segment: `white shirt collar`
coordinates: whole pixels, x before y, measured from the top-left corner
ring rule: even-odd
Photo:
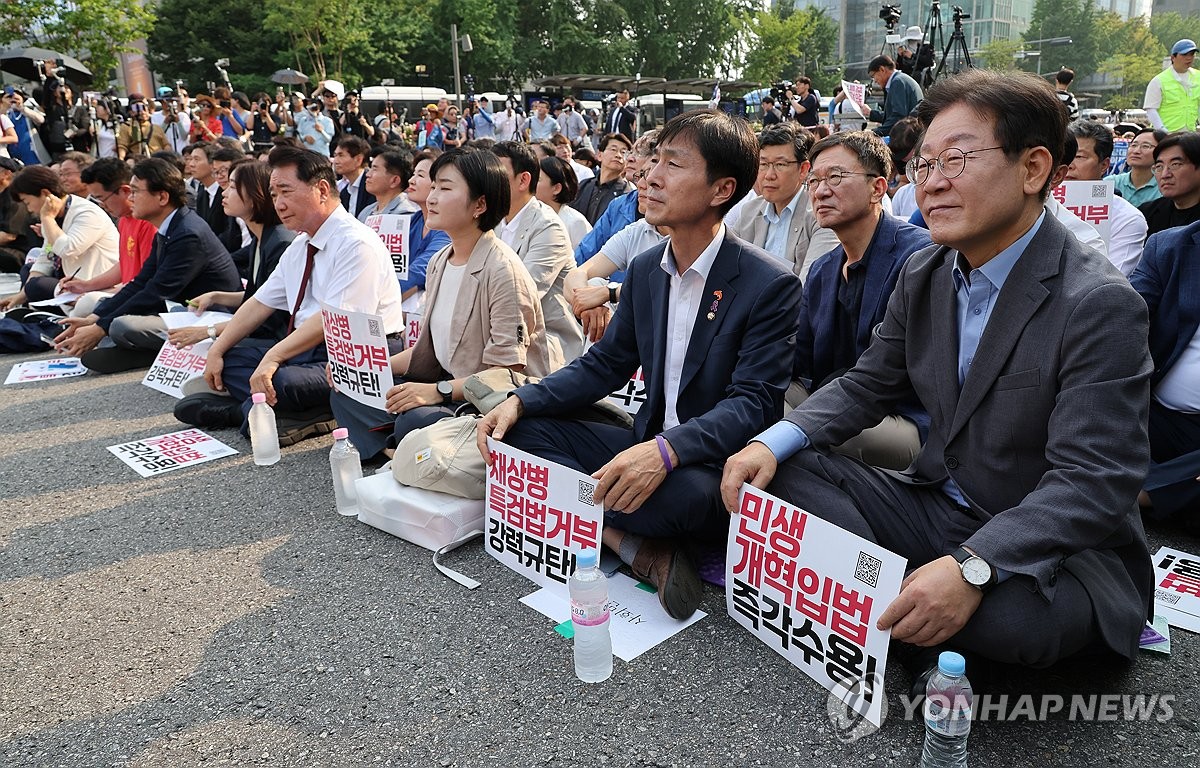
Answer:
[[[220,189],[219,182],[215,181],[212,184],[204,187],[209,197],[210,201],[214,200],[218,190]]]
[[[693,264],[687,271],[696,273],[706,282],[716,257],[725,238],[726,230],[724,223],[722,223],[711,241]],[[672,241],[669,239],[659,266],[671,277],[679,276],[672,249]]]
[[[530,209],[536,198],[531,197],[523,207],[510,219],[505,219],[504,230],[504,234],[507,236],[516,232],[520,225],[521,219]]]
[[[179,209],[177,208],[171,211],[163,220],[157,229],[158,234],[165,236],[169,226]]]
[[[339,228],[347,224],[347,220],[354,222],[358,221],[339,204],[335,210],[331,213],[309,240],[319,251],[327,247]]]

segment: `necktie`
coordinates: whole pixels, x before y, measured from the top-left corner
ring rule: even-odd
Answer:
[[[349,183],[341,189],[340,196],[342,207],[353,214],[353,211],[350,210],[351,198],[350,187],[353,185]]]
[[[201,186],[197,192],[196,213],[202,218],[207,221],[210,210],[210,200],[207,188]]]
[[[291,315],[288,322],[287,331],[289,335],[294,330],[295,326],[296,316],[306,295],[306,290],[311,277],[314,266],[314,257],[318,250],[310,241],[307,246],[305,267],[296,300],[292,309]]]

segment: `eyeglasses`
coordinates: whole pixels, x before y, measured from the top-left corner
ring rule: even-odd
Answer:
[[[642,180],[648,175],[649,169],[644,169],[637,172],[633,175],[632,181],[635,185]]]
[[[1169,170],[1172,174],[1176,174],[1186,165],[1193,165],[1185,160],[1175,160],[1164,165],[1160,162],[1154,163],[1151,167],[1152,174],[1156,176],[1162,175],[1165,170]]]
[[[1128,144],[1128,149],[1138,149],[1151,150],[1155,149],[1157,145],[1152,143],[1144,142],[1136,142]]]
[[[798,161],[779,161],[775,162],[759,162],[759,173],[764,173],[770,170],[777,174],[785,172],[792,166],[800,164]]]
[[[102,197],[93,195],[92,198],[97,202],[102,205],[107,204],[105,203],[118,193],[115,192],[111,192],[106,195]]]
[[[805,179],[805,186],[811,191],[815,192],[819,185],[824,181],[831,189],[838,187],[847,178],[851,176],[863,176],[869,178],[879,178],[876,174],[853,172],[838,171],[830,173],[828,176],[822,177],[811,175]]]
[[[923,157],[917,156],[912,158],[906,167],[906,173],[909,180],[916,185],[923,185],[929,178],[933,165],[937,166],[944,178],[949,179],[957,178],[964,172],[968,157],[977,153],[1001,149],[1001,146],[972,150],[963,150],[953,147],[946,149],[932,162]]]

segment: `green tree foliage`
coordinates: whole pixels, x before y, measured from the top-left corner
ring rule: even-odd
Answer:
[[[1011,40],[995,39],[981,47],[976,53],[974,57],[976,65],[984,68],[1003,71],[1017,68],[1018,61],[1024,61],[1020,56],[1024,46],[1020,40]]]
[[[835,55],[838,33],[836,23],[821,9],[810,6],[802,9],[771,12],[759,12],[753,16],[748,28],[753,41],[746,52],[744,77],[765,84],[775,83],[782,79],[793,79],[799,74],[807,75],[818,89],[830,92],[840,78],[840,74],[824,72],[825,67],[839,64]]]
[[[1099,70],[1102,74],[1110,75],[1120,83],[1120,90],[1105,105],[1111,109],[1119,109],[1140,106],[1147,83],[1162,69],[1163,47],[1152,30],[1153,24],[1148,24],[1144,18],[1138,17],[1124,22],[1116,18],[1106,50],[1112,53],[1101,63]]]
[[[1168,56],[1171,46],[1180,39],[1191,39],[1195,40],[1200,33],[1196,17],[1184,17],[1178,13],[1153,14],[1149,23],[1149,29],[1160,46],[1158,53],[1160,60]]]
[[[1107,57],[1103,52],[1104,31],[1099,24],[1102,14],[1093,0],[1036,0],[1029,26],[1023,37],[1025,41],[1058,37],[1070,37],[1073,42],[1067,46],[1041,46],[1041,69],[1043,73],[1056,71],[1062,66],[1070,67],[1081,78],[1098,71],[1100,63]],[[1034,72],[1038,66],[1038,59],[1027,59],[1020,63],[1021,68]],[[1031,44],[1028,49],[1039,49],[1038,44]]]
[[[25,40],[34,45],[51,49],[81,59],[92,71],[98,84],[105,84],[116,67],[120,53],[136,51],[130,44],[145,37],[154,25],[155,15],[138,0],[9,0],[0,19],[0,44]]]

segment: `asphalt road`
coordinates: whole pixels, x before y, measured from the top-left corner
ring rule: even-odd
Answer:
[[[452,554],[449,563],[484,583],[470,592],[435,572],[428,551],[335,513],[327,460],[329,437],[287,448],[274,468],[254,467],[247,443],[232,431],[213,431],[241,455],[144,480],[106,451],[106,446],[176,430],[169,397],[139,385],[141,373],[0,387],[0,766],[176,766],[209,765],[354,766],[913,766],[924,735],[921,720],[904,717],[907,677],[899,668],[888,671],[889,715],[880,731],[843,744],[826,714],[825,691],[728,619],[720,590],[709,587],[702,607],[710,616],[628,664],[616,659],[613,678],[593,687],[573,676],[570,643],[553,632],[550,622],[516,601],[534,587],[490,558],[476,542]],[[1197,635],[1175,629],[1170,658],[1144,653],[1130,668],[1106,668],[1089,661],[1039,672],[1008,670],[994,689],[1009,695],[1018,720],[977,722],[969,740],[972,766],[1182,766],[1199,764]],[[1166,707],[1157,699],[1147,720],[1118,718],[1105,722],[1071,721],[1064,710],[1039,723],[1014,706],[1028,692],[1034,711],[1053,694],[1172,695]],[[1200,539],[1156,528],[1150,540],[1200,554]],[[6,356],[0,375],[33,356]]]

